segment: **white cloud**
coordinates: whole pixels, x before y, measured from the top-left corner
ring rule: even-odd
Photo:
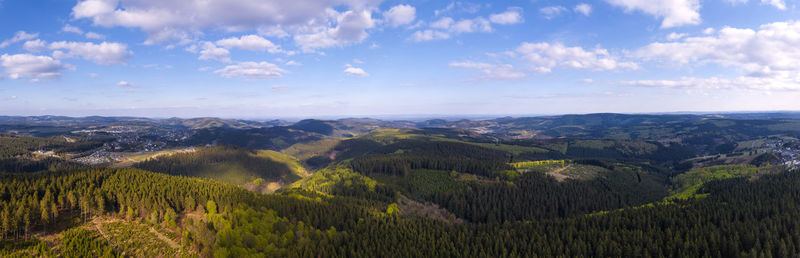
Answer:
[[[481,4],[470,3],[458,1],[459,2],[450,2],[445,8],[436,10],[434,11],[434,15],[437,16],[445,14],[456,13],[464,13],[473,14],[479,11],[481,7]]]
[[[479,70],[481,74],[477,79],[480,80],[501,80],[518,79],[526,76],[526,74],[522,72],[515,70],[511,64],[493,64],[468,61],[463,62],[453,62],[449,63],[450,67],[466,68]]]
[[[88,76],[92,78],[96,78],[99,77],[99,74],[95,73],[89,73]]]
[[[776,8],[781,10],[785,10],[786,8],[785,0],[760,0],[761,4],[765,4],[774,6]],[[729,2],[734,5],[739,4],[747,3],[749,0],[726,0]]]
[[[289,36],[289,33],[285,30],[279,25],[274,25],[272,26],[263,26],[258,28],[257,30],[260,35],[264,35],[265,36],[279,38],[284,38]]]
[[[346,74],[356,76],[358,76],[365,77],[370,75],[362,69],[361,68],[353,67],[349,64],[348,65],[347,63],[346,68],[343,72]]]
[[[576,12],[577,12],[586,16],[588,16],[591,14],[592,10],[592,6],[588,4],[584,3],[583,3],[576,5],[573,10]]]
[[[330,9],[330,15],[336,18],[336,27],[319,26],[315,26],[304,28],[310,31],[294,35],[294,39],[304,52],[313,52],[314,49],[348,45],[361,42],[368,36],[366,30],[374,27],[374,22],[369,11],[348,11],[339,13]]]
[[[566,7],[560,6],[549,6],[545,7],[539,9],[540,13],[547,19],[551,19],[561,15],[562,13],[567,11]]]
[[[300,66],[303,64],[293,60],[290,60],[286,62],[285,61],[284,65],[289,66]]]
[[[502,13],[491,14],[488,19],[483,17],[479,17],[463,19],[457,21],[450,17],[443,17],[429,24],[430,29],[416,31],[411,35],[410,39],[416,42],[435,40],[447,39],[454,35],[466,33],[475,33],[477,32],[488,33],[493,31],[492,24],[509,25],[524,22],[523,18],[521,14],[522,8],[511,7]]]
[[[68,24],[63,27],[62,27],[61,31],[65,32],[74,33],[80,35],[82,35],[89,39],[103,40],[105,37],[104,35],[93,32],[88,32],[84,33],[84,32],[81,28],[77,27]]]
[[[83,35],[83,30],[77,27],[67,24],[61,29],[63,32],[67,32]]]
[[[446,39],[450,38],[450,35],[446,33],[438,31],[432,30],[424,30],[420,31],[417,31],[412,34],[411,39],[412,40],[416,42],[420,42],[434,40]]]
[[[77,27],[68,24],[63,27],[62,27],[61,31],[65,32],[74,33],[80,35],[82,35],[89,39],[94,39],[101,40],[105,39],[105,36],[94,32],[88,32],[84,33],[84,32],[81,28]]]
[[[682,78],[678,80],[657,80],[628,82],[634,85],[676,88],[685,87],[690,87],[716,89],[738,89],[736,88],[771,90],[800,90],[800,54],[800,20],[790,22],[779,22],[762,25],[757,30],[726,27],[709,35],[700,37],[688,37],[675,42],[664,43],[660,42],[652,43],[633,52],[632,56],[648,61],[661,62],[672,65],[698,65],[715,64],[736,69],[743,74],[733,79],[727,78]]]
[[[626,12],[639,11],[658,18],[663,18],[661,28],[668,28],[686,25],[697,25],[702,21],[699,13],[700,5],[699,0],[660,0],[656,1],[652,0],[604,0],[610,4],[624,8]]]
[[[47,50],[47,44],[45,41],[38,39],[35,40],[27,41],[23,44],[23,48],[28,51],[33,52],[39,52]]]
[[[63,70],[72,68],[71,66],[63,64],[60,61],[48,56],[39,56],[28,54],[17,54],[13,55],[3,54],[0,58],[0,65],[3,69],[2,74],[7,75],[9,79],[29,78],[33,81],[37,81],[41,79],[51,79],[58,78]]]
[[[767,91],[779,90],[780,91],[796,91],[800,90],[800,77],[796,77],[792,78],[783,76],[771,77],[740,76],[732,79],[720,78],[714,77],[708,78],[683,77],[676,80],[648,80],[622,81],[621,84],[625,85],[647,87],[651,87],[675,89],[692,89],[715,90],[737,90],[744,89],[748,90]]]
[[[598,48],[588,51],[580,47],[568,47],[559,43],[551,44],[545,42],[539,43],[529,43],[525,42],[515,49],[512,55],[519,57],[533,67],[535,71],[544,73],[549,72],[554,68],[558,67],[599,71],[622,69],[638,69],[638,65],[632,62],[619,61],[618,58],[610,54],[607,49]]]
[[[221,69],[215,71],[213,72],[221,75],[221,76],[226,78],[241,77],[252,79],[265,79],[281,77],[286,71],[274,64],[266,62],[241,62],[234,65],[229,65]]]
[[[266,51],[270,53],[277,53],[281,52],[280,47],[276,45],[272,42],[262,37],[255,35],[245,35],[238,38],[234,37],[224,39],[216,41],[216,45],[224,47],[229,49],[236,48],[253,51]]]
[[[472,19],[466,19],[460,20],[451,26],[450,30],[455,33],[461,33],[484,32],[491,32],[492,30],[489,20],[481,17],[479,17]]]
[[[688,34],[684,33],[679,33],[673,32],[669,34],[668,33],[667,38],[668,40],[672,41],[680,39],[686,36]]]
[[[15,43],[32,39],[37,38],[39,34],[38,33],[34,33],[30,34],[25,32],[26,31],[19,31],[15,33],[15,35],[10,39],[6,40],[2,42],[0,42],[0,48],[3,48]]]
[[[383,15],[390,26],[397,27],[403,25],[409,24],[413,22],[416,16],[416,10],[413,6],[407,5],[397,5],[384,12]]]
[[[761,0],[762,4],[768,4],[773,6],[781,10],[785,10],[786,9],[786,5],[784,0]]]
[[[452,18],[448,17],[444,17],[430,24],[430,27],[440,29],[447,29],[451,27],[455,22]]]
[[[78,19],[90,19],[95,26],[137,28],[148,34],[147,44],[156,44],[169,41],[183,43],[191,42],[203,35],[206,30],[221,30],[231,32],[238,32],[256,30],[266,35],[294,36],[297,44],[307,50],[323,47],[341,46],[354,42],[358,42],[367,36],[363,30],[372,27],[371,13],[381,1],[368,0],[267,1],[255,0],[170,0],[148,1],[90,0],[81,0],[72,8],[72,17]],[[367,18],[369,22],[364,22],[363,16]],[[320,41],[324,42],[319,44],[313,43]],[[343,10],[341,14],[336,10]]]
[[[505,25],[521,23],[523,20],[521,13],[521,8],[509,8],[508,10],[502,13],[490,14],[489,19],[492,23]]]
[[[127,45],[121,43],[109,42],[104,42],[97,44],[89,42],[72,42],[60,41],[50,43],[49,49],[54,50],[53,57],[59,59],[79,57],[93,62],[99,64],[107,65],[116,64],[127,64],[127,58],[134,54],[127,49]],[[65,50],[66,52],[60,51]]]
[[[200,60],[215,60],[223,62],[231,62],[230,56],[229,58],[230,53],[228,49],[217,47],[214,43],[208,42],[204,42],[202,46],[201,45],[200,56],[197,58]]]
[[[124,88],[133,88],[135,87],[132,83],[125,81],[119,81],[117,85]]]
[[[478,70],[480,74],[474,80],[496,80],[517,79],[527,76],[527,72],[536,73],[550,73],[555,68],[564,68],[597,71],[605,71],[625,69],[638,69],[638,65],[632,62],[621,61],[619,57],[612,55],[606,49],[598,48],[591,50],[585,50],[580,47],[568,47],[558,43],[552,44],[544,42],[540,43],[532,43],[524,42],[512,51],[506,51],[503,55],[493,54],[486,54],[492,58],[501,60],[495,63],[467,61],[459,62],[451,62],[448,66]],[[523,70],[515,69],[511,63],[519,63],[529,68]],[[504,62],[502,59],[509,59]]]
[[[94,39],[101,40],[105,39],[105,37],[104,35],[93,32],[87,32],[86,34],[85,32],[85,37],[89,39]]]
[[[713,34],[716,30],[713,28],[709,28],[711,27],[707,28],[703,30],[703,34]]]
[[[716,34],[702,37],[688,37],[676,42],[662,43],[652,43],[635,51],[634,56],[647,60],[683,64],[699,64],[714,63],[724,66],[737,68],[748,75],[757,76],[770,76],[776,73],[785,73],[800,74],[800,35],[800,21],[794,22],[778,22],[763,25],[757,30],[726,27],[719,30]]]

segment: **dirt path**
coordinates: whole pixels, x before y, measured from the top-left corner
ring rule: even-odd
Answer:
[[[121,254],[122,252],[113,245],[110,239],[100,225],[101,221],[100,223],[99,219],[94,219],[93,222],[95,228],[107,241],[108,246],[113,248],[114,249],[116,253]]]
[[[172,248],[178,250],[180,249],[180,245],[179,245],[172,240],[158,232],[154,228],[150,227],[149,230],[151,233],[155,234],[158,238],[166,243]]]

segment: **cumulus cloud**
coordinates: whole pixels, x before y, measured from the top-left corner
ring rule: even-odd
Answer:
[[[532,43],[524,42],[514,49],[500,54],[486,54],[496,60],[494,63],[469,61],[460,61],[448,63],[450,67],[464,68],[476,70],[480,74],[473,80],[502,80],[523,78],[530,73],[549,73],[556,68],[576,69],[594,71],[604,71],[628,69],[638,69],[637,63],[622,60],[605,49],[599,48],[588,50],[581,47],[569,47],[559,43]],[[515,68],[512,64],[519,64],[523,69]]]
[[[95,26],[137,28],[147,33],[148,37],[145,44],[156,44],[164,42],[191,42],[208,30],[222,30],[231,32],[257,30],[267,35],[295,36],[296,43],[307,49],[338,46],[360,41],[367,36],[363,30],[372,27],[371,12],[376,9],[379,1],[365,0],[268,1],[252,0],[172,0],[150,1],[88,0],[81,0],[72,9],[73,18],[91,20]],[[325,43],[313,44],[320,39]],[[370,21],[364,23],[364,16]],[[344,10],[341,14],[338,10]]]
[[[688,34],[684,33],[679,33],[673,32],[669,34],[668,33],[667,38],[668,40],[672,41],[680,39],[686,36]]]
[[[478,18],[460,20],[451,26],[449,29],[455,33],[461,33],[484,32],[491,32],[492,30],[489,20],[481,17],[476,17]]]
[[[86,32],[84,36],[89,39],[94,39],[101,40],[105,39],[105,37],[104,35],[93,32]]]
[[[459,2],[450,2],[445,8],[436,10],[434,11],[434,15],[437,16],[445,14],[456,13],[464,13],[473,14],[477,12],[481,9],[481,4],[470,3],[458,1]]]
[[[510,7],[504,12],[491,14],[488,19],[483,17],[466,18],[458,20],[448,17],[442,17],[434,21],[429,24],[430,29],[423,29],[414,32],[409,39],[416,42],[435,40],[447,39],[454,35],[468,33],[477,33],[479,32],[486,33],[494,31],[492,24],[509,25],[520,23],[524,21],[521,13],[523,9],[516,7]]]
[[[13,55],[3,54],[0,58],[0,67],[3,68],[2,73],[11,79],[28,78],[33,81],[37,81],[41,79],[51,79],[58,78],[63,70],[72,68],[71,66],[61,63],[60,61],[48,56],[39,56],[28,54],[17,54]]]
[[[761,4],[765,4],[774,6],[776,8],[781,10],[785,10],[786,8],[785,0],[760,0]],[[739,4],[746,3],[750,0],[727,0],[732,4]]]
[[[447,29],[451,27],[455,22],[454,19],[453,19],[449,17],[443,17],[436,21],[431,23],[430,26],[430,27],[438,29]]]
[[[213,72],[219,74],[223,77],[227,78],[240,77],[252,79],[267,79],[280,77],[287,72],[274,64],[266,62],[240,62],[233,65],[229,65],[221,69],[215,71]]]
[[[784,0],[761,0],[762,3],[771,5],[781,10],[785,10],[786,9],[786,5]]]
[[[777,73],[785,73],[800,74],[800,36],[800,21],[793,22],[779,22],[762,25],[758,30],[726,27],[711,35],[699,37],[688,37],[676,42],[660,42],[652,43],[637,50],[632,54],[636,57],[653,61],[661,61],[680,64],[699,64],[714,63],[724,66],[737,68],[749,75],[758,76],[767,76]]]
[[[720,78],[715,77],[709,78],[683,77],[676,80],[645,80],[623,81],[620,84],[634,86],[679,89],[730,90],[735,90],[742,89],[764,91],[795,91],[800,90],[800,77],[783,76],[767,77],[740,76],[732,79]]]
[[[491,32],[492,28],[489,20],[482,17],[479,17],[471,19],[462,19],[456,22],[456,21],[449,17],[445,17],[438,20],[430,25],[433,28],[438,29],[445,30],[449,33],[459,34],[461,33],[484,32]],[[435,36],[430,39],[442,39],[449,38],[449,34],[447,37],[436,37],[435,34],[437,33],[426,33],[427,34]],[[440,31],[436,31],[442,33],[447,33]]]
[[[236,48],[253,51],[266,51],[270,53],[277,53],[281,52],[280,47],[276,45],[272,42],[260,36],[256,35],[246,35],[238,38],[234,37],[223,39],[216,41],[216,45],[224,47],[229,49]]]
[[[75,33],[76,34],[83,35],[83,30],[77,27],[68,24],[63,27],[62,26],[62,31],[65,32]]]
[[[113,42],[104,42],[97,44],[89,42],[74,42],[60,41],[50,43],[48,47],[49,49],[54,50],[53,57],[59,59],[79,57],[98,64],[108,65],[115,64],[127,64],[127,58],[133,55],[132,51],[127,50],[127,45],[125,44]]]
[[[424,30],[420,31],[417,31],[412,34],[411,39],[412,40],[416,42],[420,42],[433,40],[446,39],[450,38],[450,35],[446,33],[438,31],[432,30]]]
[[[560,6],[549,6],[545,7],[539,9],[540,13],[547,19],[551,19],[560,16],[562,13],[567,11],[566,7]]]
[[[37,38],[39,34],[37,33],[28,33],[24,31],[17,31],[13,37],[4,41],[0,42],[0,48],[3,48],[15,43],[32,39]]]
[[[230,53],[228,49],[217,47],[214,43],[208,42],[204,42],[202,46],[201,45],[200,56],[197,58],[200,60],[216,60],[222,62],[231,62],[230,56],[229,58]]]
[[[592,6],[588,4],[584,3],[583,3],[576,5],[573,10],[578,13],[588,16],[591,14],[592,10]]]
[[[490,14],[489,19],[492,23],[505,25],[521,23],[523,20],[521,13],[521,8],[510,8],[506,11],[501,13]]]
[[[686,37],[676,42],[656,42],[643,47],[631,53],[632,56],[643,60],[664,63],[672,65],[699,65],[714,64],[734,68],[743,74],[733,79],[727,78],[682,78],[678,80],[650,80],[627,82],[632,85],[672,88],[689,87],[716,89],[729,89],[738,88],[772,90],[791,89],[800,90],[800,54],[800,21],[780,22],[761,25],[757,30],[726,27],[716,31],[709,31],[708,35],[699,37]]]
[[[94,32],[88,32],[84,33],[84,32],[81,28],[67,24],[60,30],[63,32],[74,33],[80,35],[82,35],[89,39],[94,39],[101,40],[105,39],[105,36]]]
[[[23,44],[23,48],[28,51],[33,52],[39,52],[47,50],[47,44],[45,41],[39,39],[27,41]]]
[[[462,62],[453,62],[449,63],[449,67],[456,67],[461,68],[474,69],[479,71],[481,75],[474,79],[481,80],[503,80],[516,79],[521,78],[526,76],[525,72],[516,71],[511,64],[492,64],[479,62],[466,61]]]
[[[373,28],[375,24],[371,16],[371,12],[365,10],[361,11],[348,11],[340,13],[330,10],[330,16],[335,17],[336,27],[322,27],[318,26],[305,28],[308,32],[297,33],[294,37],[295,42],[306,52],[311,52],[315,49],[349,45],[363,41],[368,36],[367,29]]]
[[[387,11],[383,13],[383,15],[390,26],[396,27],[412,23],[415,19],[416,15],[416,10],[413,6],[407,5],[398,5],[391,8]]]
[[[702,21],[699,13],[700,5],[699,0],[661,0],[657,1],[649,0],[604,0],[612,5],[624,8],[626,12],[640,11],[646,14],[662,19],[661,28],[668,28],[689,25],[697,25]]]
[[[546,73],[557,67],[597,71],[601,71],[621,69],[638,69],[638,64],[631,62],[621,61],[616,57],[610,54],[607,49],[598,48],[588,51],[580,47],[568,47],[558,43],[552,44],[544,42],[540,43],[531,43],[525,42],[516,48],[512,54],[520,58],[533,67],[535,71],[539,72]]]
[[[349,64],[347,64],[345,69],[343,72],[348,75],[364,77],[369,76],[369,74],[361,68],[354,67]]]

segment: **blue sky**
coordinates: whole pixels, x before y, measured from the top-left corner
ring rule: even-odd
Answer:
[[[633,113],[654,112],[800,110],[800,13],[794,0],[731,0],[455,1],[310,0],[298,1],[212,0],[0,0],[0,115],[116,115],[162,117],[214,116],[244,118],[473,114],[506,115],[611,112]]]

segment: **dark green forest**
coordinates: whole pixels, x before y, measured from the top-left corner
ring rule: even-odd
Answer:
[[[798,142],[792,135],[748,136],[747,132],[762,134],[763,130],[729,129],[737,133],[723,131],[674,136],[668,140],[603,138],[499,139],[458,129],[379,129],[364,133],[354,125],[310,120],[273,130],[283,136],[269,135],[268,130],[246,127],[242,129],[200,128],[187,141],[224,135],[224,146],[188,145],[182,151],[117,153],[119,163],[87,164],[78,158],[112,152],[116,139],[103,136],[50,135],[43,137],[7,134],[0,136],[0,257],[502,257],[796,257],[800,250],[800,173],[786,159]],[[276,190],[267,194],[252,188],[270,183]],[[305,144],[292,150],[301,160],[282,151],[297,143]],[[605,128],[609,131],[642,132],[623,128]],[[246,141],[248,135],[259,133],[264,137]],[[325,138],[327,142],[316,147],[315,141]]]

